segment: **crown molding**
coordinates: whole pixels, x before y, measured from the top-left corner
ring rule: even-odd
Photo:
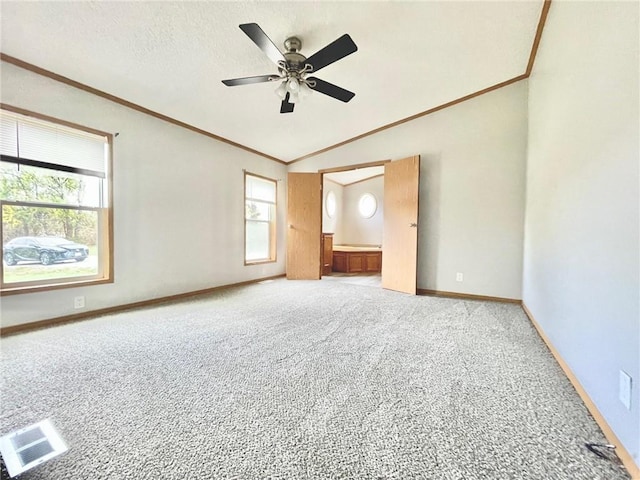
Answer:
[[[540,41],[541,41],[542,35],[552,0],[544,0],[540,18],[537,26],[536,33],[530,54],[529,60],[526,69],[525,74],[527,78],[530,76],[534,65]]]
[[[0,61],[11,64],[15,66],[32,72],[105,99],[128,108],[177,126],[205,136],[270,160],[286,165],[284,161],[275,157],[199,128],[163,114],[157,112],[119,97],[58,74],[4,53],[0,52]]]

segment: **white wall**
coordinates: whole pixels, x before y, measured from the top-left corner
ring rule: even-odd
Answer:
[[[322,207],[323,216],[322,233],[334,233],[333,242],[334,244],[343,242],[342,228],[343,222],[343,194],[344,188],[342,185],[323,177],[323,209]],[[336,211],[333,217],[328,216],[326,208],[326,200],[327,196],[330,191],[333,191],[336,201]]]
[[[638,3],[590,2],[554,2],[551,7],[530,84],[529,131],[523,297],[525,303],[621,441],[639,464],[640,436],[640,384],[639,179],[639,48]],[[629,412],[618,399],[618,376],[621,369],[633,376],[632,408]]]
[[[384,181],[383,177],[377,177],[368,180],[345,186],[344,189],[342,241],[343,244],[361,245],[382,245],[383,241],[384,205],[383,207],[384,193]],[[360,197],[365,193],[369,193],[375,196],[378,207],[373,216],[369,218],[363,218],[360,214],[358,209]]]
[[[527,120],[527,81],[522,81],[454,106],[362,139],[291,165],[289,170],[302,172],[387,159],[398,159],[417,154],[421,155],[418,288],[521,299]],[[464,283],[455,282],[456,271],[464,273]]]
[[[3,327],[80,312],[73,309],[73,296],[86,296],[86,310],[98,309],[284,273],[286,170],[285,166],[126,108],[90,94],[7,64],[3,62],[1,99],[4,103],[104,131],[121,133],[114,141],[114,237],[115,283],[2,297],[1,310]],[[243,215],[243,169],[268,177],[283,180],[278,183],[278,262],[244,267]]]

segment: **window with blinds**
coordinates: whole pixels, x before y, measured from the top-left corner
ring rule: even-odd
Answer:
[[[276,261],[276,213],[277,181],[245,172],[245,264],[251,264]]]
[[[0,113],[0,204],[2,212],[2,230],[3,256],[1,282],[2,292],[23,292],[84,282],[111,281],[110,240],[111,236],[109,172],[111,135],[38,118],[36,114],[28,115],[2,109]]]

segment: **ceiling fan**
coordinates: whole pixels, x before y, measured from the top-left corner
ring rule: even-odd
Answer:
[[[236,86],[257,83],[282,81],[276,92],[282,99],[280,113],[293,113],[294,105],[314,90],[344,102],[350,101],[356,94],[330,83],[309,75],[357,51],[357,47],[348,34],[343,35],[308,58],[299,53],[303,42],[297,37],[290,37],[285,40],[284,45],[287,51],[283,54],[256,23],[240,24],[239,28],[278,66],[278,74],[264,75],[232,79],[221,81],[228,86]]]

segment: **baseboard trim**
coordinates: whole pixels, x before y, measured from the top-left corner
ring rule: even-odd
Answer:
[[[640,468],[635,462],[630,454],[624,447],[607,422],[578,380],[568,365],[553,345],[540,326],[523,300],[522,307],[525,313],[543,341],[552,354],[579,395],[592,416],[603,432],[609,443],[616,445],[616,453],[631,476],[635,480],[640,480]]]
[[[515,299],[500,297],[487,296],[461,293],[444,291],[425,289],[417,289],[417,294],[420,295],[441,297],[468,300],[490,301],[506,303],[511,303],[520,305],[523,302],[519,299]]]
[[[283,274],[230,284],[194,291],[157,298],[89,311],[42,320],[13,326],[4,327],[0,328],[0,336],[5,336],[29,331],[61,324],[73,322],[101,315],[109,314],[137,308],[150,306],[171,301],[179,300],[194,296],[211,293],[219,290],[242,286],[283,277],[286,275]]]

